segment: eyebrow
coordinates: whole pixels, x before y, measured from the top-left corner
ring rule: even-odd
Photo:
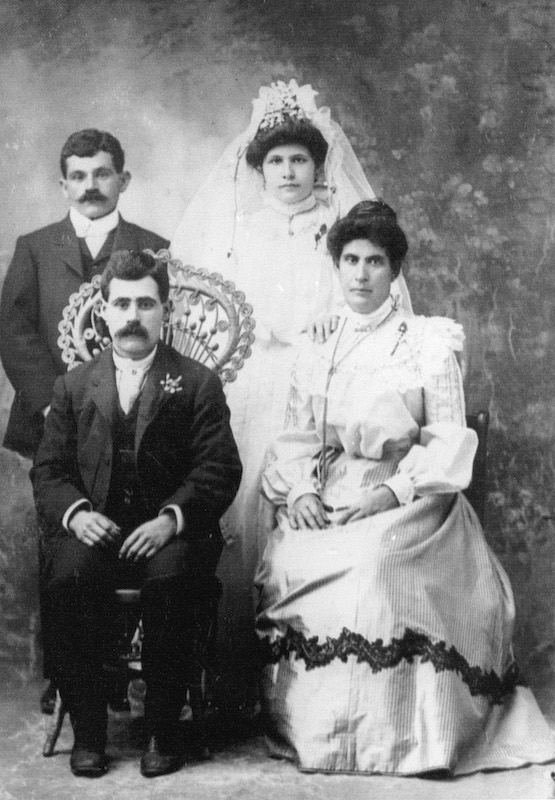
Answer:
[[[75,176],[83,175],[87,174],[87,170],[77,168],[68,171],[68,177]],[[108,166],[98,166],[100,167],[95,167],[92,171],[93,174],[101,171],[114,172],[116,171]]]
[[[342,255],[344,257],[348,255],[353,256],[357,258],[364,258],[365,260],[370,259],[385,259],[385,255],[381,254],[377,254],[375,253],[368,256],[362,256],[354,251],[349,249],[348,250],[348,246],[345,246]]]
[[[113,302],[117,301],[124,300],[128,301],[135,300],[139,302],[142,302],[146,300],[157,302],[156,298],[149,295],[145,296],[132,297],[126,296],[121,296],[117,295],[109,299],[108,303],[109,302]]]

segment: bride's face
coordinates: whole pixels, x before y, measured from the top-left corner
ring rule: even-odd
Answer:
[[[271,196],[285,204],[293,204],[302,201],[312,193],[315,181],[315,163],[308,149],[302,145],[288,144],[273,148],[266,154],[262,166],[262,170],[266,190]]]
[[[346,244],[343,248],[339,262],[339,274],[342,290],[347,304],[356,312],[366,314],[374,312],[385,302],[389,295],[393,274],[390,261],[385,250],[366,239],[356,239]]]

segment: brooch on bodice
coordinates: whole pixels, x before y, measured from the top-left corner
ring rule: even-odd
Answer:
[[[169,372],[164,379],[160,381],[160,383],[164,391],[170,394],[174,394],[183,390],[183,387],[180,385],[182,380],[182,376],[180,375],[176,378],[171,378]]]
[[[394,355],[406,332],[408,327],[405,321],[404,321],[399,325],[396,342],[390,355]]]
[[[319,244],[319,243],[327,233],[327,227],[325,223],[320,226],[320,227],[318,231],[316,232],[314,236],[315,240],[315,248],[316,250]]]

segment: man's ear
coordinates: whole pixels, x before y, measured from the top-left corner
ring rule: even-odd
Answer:
[[[124,169],[120,175],[120,194],[125,192],[130,182],[132,177],[130,172]]]
[[[66,199],[68,198],[67,183],[67,179],[66,179],[62,177],[59,179],[59,183],[63,194]]]

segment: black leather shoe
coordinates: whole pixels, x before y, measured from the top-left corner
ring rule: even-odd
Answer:
[[[171,773],[179,769],[181,765],[181,758],[174,752],[170,752],[166,749],[162,750],[160,746],[160,741],[156,736],[152,736],[149,740],[147,747],[142,756],[140,767],[142,776],[150,778],[160,776]]]
[[[74,746],[70,758],[70,765],[72,773],[76,776],[93,778],[102,776],[107,772],[108,760],[104,752]]]

